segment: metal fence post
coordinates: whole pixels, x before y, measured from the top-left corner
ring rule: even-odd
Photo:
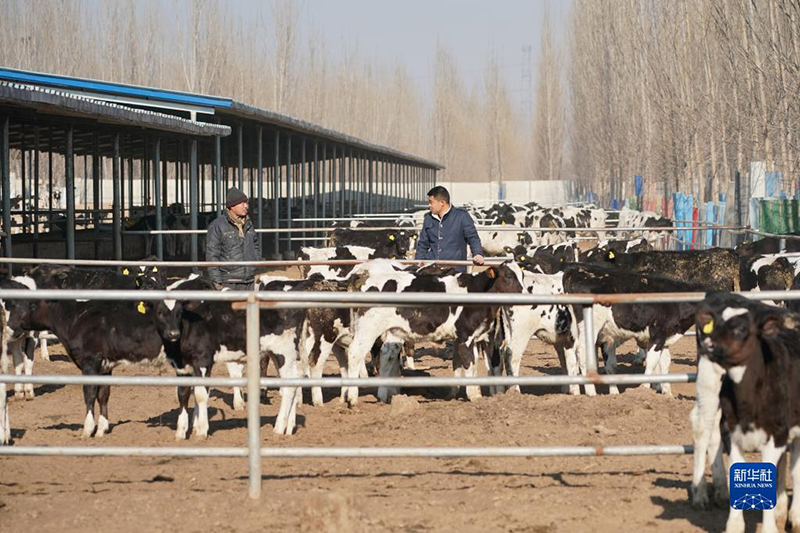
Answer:
[[[261,460],[260,449],[261,445],[260,438],[260,362],[259,343],[260,321],[260,306],[255,294],[248,295],[246,315],[247,349],[247,417],[248,439],[249,477],[249,498],[259,500],[261,492]]]
[[[586,358],[586,370],[588,375],[597,373],[597,362],[595,344],[593,325],[593,305],[583,306],[583,318],[584,326]]]

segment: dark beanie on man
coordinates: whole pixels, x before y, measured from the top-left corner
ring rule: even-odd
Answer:
[[[239,189],[235,187],[232,187],[227,190],[226,197],[226,207],[230,209],[232,207],[248,200],[248,197]]]

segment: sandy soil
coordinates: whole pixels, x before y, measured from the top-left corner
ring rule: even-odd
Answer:
[[[257,503],[247,499],[247,471],[245,459],[68,458],[0,458],[0,530],[13,532],[23,526],[42,531],[263,531],[270,527],[282,531],[498,531],[521,532],[574,531],[715,531],[723,528],[726,510],[696,511],[688,505],[687,492],[691,477],[691,457],[672,457],[505,459],[415,459],[361,460],[355,459],[263,460],[263,499]],[[336,390],[327,390],[325,407],[301,406],[299,431],[292,437],[277,437],[270,431],[278,408],[277,391],[268,391],[268,402],[261,405],[264,446],[458,446],[684,444],[692,442],[688,415],[694,401],[694,385],[673,385],[674,398],[641,389],[628,389],[619,396],[571,397],[552,389],[524,389],[522,394],[506,394],[471,403],[462,399],[446,400],[442,390],[409,390],[405,409],[377,403],[372,390],[365,391],[361,405],[351,411],[338,403]],[[110,396],[111,434],[87,444],[118,446],[172,446],[177,416],[175,389],[116,387]],[[87,445],[81,438],[83,399],[78,387],[38,386],[35,400],[10,402],[14,445]],[[178,445],[244,446],[246,442],[245,412],[233,411],[230,391],[214,390],[210,402],[211,435],[206,442],[189,441]],[[553,349],[534,340],[523,363],[523,375],[559,373]],[[693,338],[686,338],[673,351],[673,372],[691,371],[694,364]],[[416,375],[451,375],[450,362],[428,354],[418,358]],[[62,354],[49,363],[37,361],[37,373],[78,373]],[[630,353],[621,356],[622,372],[639,372]],[[159,372],[145,368],[129,367],[117,371],[118,376]],[[216,367],[213,375],[224,375],[224,368]],[[760,517],[747,517],[751,527]],[[331,365],[325,375],[337,374]]]

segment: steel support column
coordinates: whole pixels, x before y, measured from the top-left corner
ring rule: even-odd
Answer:
[[[306,182],[307,178],[306,165],[306,140],[304,136],[301,140],[301,160],[300,169],[301,191],[301,218],[303,219],[302,226],[304,230],[306,227],[306,221],[307,211],[306,207],[307,201],[307,191]],[[302,235],[303,240],[301,241],[303,246],[307,245],[306,241],[307,235],[304,231]]]
[[[275,153],[273,177],[273,228],[280,228],[280,208],[279,201],[281,189],[280,186],[280,133],[277,129],[275,132]],[[280,233],[274,233],[274,246],[273,250],[276,260],[280,252]]]
[[[121,203],[120,163],[120,133],[115,133],[113,139],[112,183],[112,195],[113,193],[112,208],[113,246],[115,260],[122,260]]]
[[[73,139],[74,132],[72,124],[67,127],[66,133],[65,148],[65,161],[66,209],[67,213],[66,228],[67,237],[66,252],[67,259],[75,259],[75,189]]]
[[[92,141],[92,172],[93,210],[92,217],[94,224],[94,228],[93,232],[94,238],[94,259],[99,259],[100,235],[100,200],[99,196],[100,170],[100,163],[99,142],[98,133],[95,130]]]
[[[287,132],[287,139],[286,143],[287,153],[287,160],[286,167],[287,171],[286,180],[287,190],[286,207],[287,211],[286,216],[286,228],[292,228],[292,209],[293,205],[292,196],[293,192],[292,183],[293,174],[292,171],[291,134]],[[291,241],[288,240],[291,236],[291,234],[287,233],[287,243],[286,249],[291,251]]]
[[[9,116],[4,116],[2,120],[2,125],[0,129],[0,174],[2,174],[2,216],[4,237],[3,242],[4,255],[7,257],[12,257],[12,235],[11,216],[10,212],[11,208],[10,162],[9,131]],[[8,272],[9,278],[12,274],[12,265],[8,263]]]
[[[33,173],[34,179],[34,211],[33,215],[34,229],[34,234],[33,253],[34,257],[38,257],[39,233],[39,225],[40,221],[39,212],[39,202],[40,190],[39,186],[40,170],[40,136],[39,127],[37,124],[34,128],[34,169]]]
[[[161,176],[160,153],[161,139],[157,138],[154,145],[153,162],[153,190],[155,194],[155,224],[156,230],[160,231],[163,229],[162,220],[162,197],[161,199],[162,188],[160,182]],[[163,235],[159,233],[156,236],[156,256],[162,261],[164,257],[163,248]],[[166,176],[163,178],[166,180]]]
[[[215,138],[215,172],[216,196],[214,200],[215,206],[215,210],[218,216],[222,215],[223,198],[222,183],[221,147],[221,137],[217,136]]]
[[[198,193],[197,189],[198,181],[198,167],[197,146],[198,140],[192,139],[190,143],[189,180],[190,225],[191,230],[198,230]],[[198,261],[198,233],[192,233],[190,237],[190,255],[191,261]]]
[[[262,230],[263,226],[263,174],[263,127],[259,126],[257,130],[257,177],[258,181],[257,185],[258,205],[258,228]],[[263,258],[263,234],[259,232],[259,248],[261,251]]]
[[[237,142],[238,164],[238,188],[244,192],[244,179],[243,174],[244,170],[243,155],[243,128],[242,124],[239,124],[237,130]]]

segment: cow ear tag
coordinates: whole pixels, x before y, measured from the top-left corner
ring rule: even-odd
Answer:
[[[507,222],[503,221],[502,220],[501,225],[506,225],[506,223]]]
[[[395,236],[393,235],[389,235],[389,239],[390,241],[394,241],[395,240]]]
[[[526,256],[524,255],[522,255],[518,257],[519,262],[520,261],[524,261],[526,260]]]
[[[143,301],[140,301],[137,307],[138,312],[145,315],[146,311],[145,305]]]
[[[496,276],[494,269],[489,269],[487,272],[488,277],[492,279],[495,278],[495,274]]]
[[[129,270],[126,268],[125,268],[122,273],[122,274],[126,276],[129,275]]]
[[[152,270],[153,273],[158,272],[158,268],[154,266]]]
[[[608,257],[609,259],[613,259],[615,257],[613,251],[609,251]]]
[[[702,327],[702,332],[707,335],[711,333],[713,331],[713,327],[714,325],[713,320],[711,320]]]

